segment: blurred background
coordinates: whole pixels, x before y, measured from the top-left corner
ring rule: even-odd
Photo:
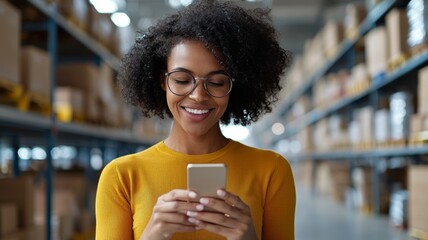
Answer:
[[[428,239],[428,75],[428,0],[362,0],[358,1],[336,0],[234,0],[245,8],[271,8],[272,21],[278,30],[281,45],[294,54],[293,64],[284,78],[284,88],[273,111],[249,127],[222,126],[224,135],[252,146],[274,150],[282,154],[292,165],[297,191],[296,240],[331,240],[356,239],[375,240]],[[102,168],[116,157],[143,150],[166,137],[170,127],[170,120],[144,118],[124,103],[115,77],[122,57],[133,43],[136,30],[145,31],[158,19],[191,4],[192,0],[0,0],[0,239],[77,239],[94,239],[94,201],[97,181]]]

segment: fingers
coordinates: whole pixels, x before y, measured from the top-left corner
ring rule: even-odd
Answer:
[[[164,213],[171,212],[179,212],[184,214],[189,210],[197,210],[199,204],[194,202],[172,201],[174,202],[165,202],[157,204],[154,208],[154,212],[160,212]]]
[[[217,195],[227,203],[231,206],[242,210],[247,210],[248,208],[248,207],[239,197],[239,196],[232,194],[222,189],[220,189],[217,191]]]
[[[194,200],[197,198],[197,194],[195,192],[186,190],[179,189],[175,189],[163,195],[158,198],[158,202],[161,201],[161,202],[180,201],[189,201]]]

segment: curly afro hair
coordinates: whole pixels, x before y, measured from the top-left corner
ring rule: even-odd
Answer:
[[[269,11],[261,9],[245,9],[228,2],[223,2],[212,0],[200,0],[183,9],[177,13],[159,21],[140,37],[138,37],[135,43],[128,53],[124,56],[118,76],[123,88],[122,91],[128,103],[141,107],[142,115],[148,117],[157,115],[162,118],[166,116],[173,117],[167,106],[165,93],[160,84],[162,78],[167,69],[166,62],[172,48],[176,45],[187,40],[194,40],[202,42],[214,55],[218,61],[226,70],[231,77],[235,79],[228,106],[220,121],[225,124],[229,123],[247,125],[258,120],[259,116],[272,110],[271,105],[278,100],[277,95],[281,89],[280,82],[280,77],[291,62],[291,54],[279,46],[275,30],[268,15]]]

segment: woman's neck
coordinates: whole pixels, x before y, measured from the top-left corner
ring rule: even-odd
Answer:
[[[219,150],[228,144],[229,140],[225,137],[223,135],[220,129],[210,132],[201,136],[193,136],[185,133],[181,131],[174,130],[174,126],[169,135],[164,142],[166,146],[175,151],[191,155],[197,155],[211,153]]]

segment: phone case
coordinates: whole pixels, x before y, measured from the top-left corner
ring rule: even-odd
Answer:
[[[217,197],[216,191],[220,188],[226,189],[226,183],[227,169],[225,164],[188,164],[187,169],[187,183],[188,189],[194,191],[201,197],[207,197],[205,196],[213,197]]]

